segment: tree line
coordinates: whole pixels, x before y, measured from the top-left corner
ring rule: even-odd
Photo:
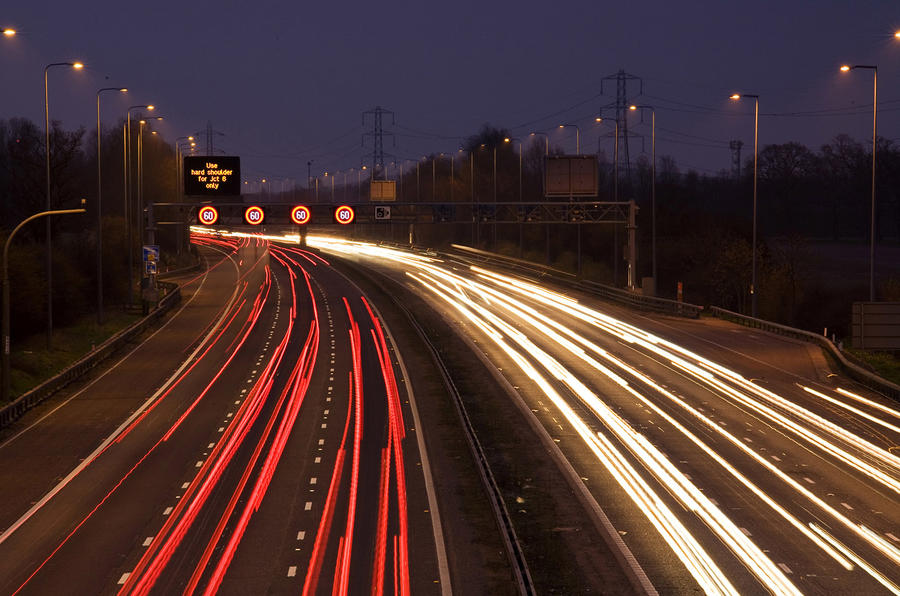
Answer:
[[[52,238],[54,324],[66,325],[95,310],[97,281],[96,257],[97,235],[97,207],[101,207],[102,229],[104,303],[111,308],[121,307],[128,299],[128,252],[125,204],[124,146],[123,120],[101,133],[102,205],[98,205],[96,129],[65,130],[58,121],[52,121],[50,133],[50,209],[77,209],[85,198],[87,214],[50,217]],[[47,210],[46,153],[44,128],[23,117],[0,121],[0,243],[4,243],[15,226],[29,216]],[[11,334],[19,338],[38,332],[46,321],[45,222],[31,223],[16,234],[9,251],[9,271],[11,298]],[[145,126],[142,138],[143,202],[171,200],[175,189],[175,157],[173,149]],[[140,264],[137,228],[139,209],[132,205],[133,262]],[[133,116],[131,129],[132,169],[136,172],[136,152],[140,127]],[[137,180],[133,175],[131,191],[137,197]]]

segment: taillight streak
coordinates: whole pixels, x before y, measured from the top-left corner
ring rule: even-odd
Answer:
[[[290,334],[286,334],[275,351],[266,368],[257,381],[222,440],[217,445],[155,539],[142,558],[119,593],[131,593],[144,594],[149,591],[172,556],[221,476],[257,418],[272,385],[274,373],[283,356]]]
[[[333,470],[328,493],[322,515],[321,515],[303,587],[303,596],[308,596],[315,593],[324,557],[327,540],[329,535],[337,498],[346,452],[346,446],[353,409],[353,374],[349,373],[349,404],[343,433]],[[342,541],[338,550],[338,562],[342,551]],[[336,574],[340,566],[336,565]],[[333,585],[338,585],[336,580]]]

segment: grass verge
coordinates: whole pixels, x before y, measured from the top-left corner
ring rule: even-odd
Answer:
[[[74,325],[54,330],[52,348],[48,350],[46,346],[46,335],[36,334],[20,340],[13,339],[11,347],[10,372],[10,399],[14,399],[55,375],[85,355],[108,338],[137,321],[141,316],[120,311],[111,311],[106,313],[106,320],[102,326],[97,324],[95,315],[85,315]]]
[[[872,352],[861,350],[844,348],[849,352],[857,359],[873,369],[876,373],[883,378],[896,384],[900,385],[900,358],[888,352]]]

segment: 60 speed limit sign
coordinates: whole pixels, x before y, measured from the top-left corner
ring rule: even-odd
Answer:
[[[250,206],[245,211],[244,218],[247,223],[251,225],[258,225],[262,223],[264,219],[264,213],[262,208],[258,206]]]
[[[201,224],[208,225],[213,225],[218,219],[218,212],[216,208],[211,206],[203,206],[198,212],[198,219]]]
[[[291,220],[296,224],[300,225],[308,223],[310,220],[310,209],[303,205],[299,205],[294,207],[291,211]]]
[[[353,221],[355,217],[355,213],[352,207],[346,205],[342,205],[337,208],[334,216],[337,223],[345,225],[349,224]]]

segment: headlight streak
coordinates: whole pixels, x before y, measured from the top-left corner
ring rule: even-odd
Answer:
[[[900,418],[900,411],[891,408],[842,388],[836,388],[835,391],[845,396],[880,410],[896,418]]]
[[[677,499],[684,507],[698,516],[710,529],[767,588],[775,592],[800,594],[780,569],[726,516],[654,446],[635,430],[620,416],[571,374],[566,368],[506,322],[471,300],[466,300],[466,307],[477,312],[503,333],[512,338],[533,358],[537,360],[586,404],[596,416],[614,435]],[[599,371],[635,394],[625,381],[598,363],[594,362]],[[602,434],[596,433],[602,442],[609,442]],[[569,348],[575,348],[575,352],[583,352],[570,344]],[[546,326],[543,331],[552,333]],[[609,443],[610,450],[615,448]]]
[[[579,304],[575,300],[535,285],[477,267],[471,270],[488,281],[542,303],[610,333],[624,341],[652,351],[707,385],[745,403],[749,400],[774,416],[777,424],[787,424],[797,434],[844,462],[896,490],[896,480],[889,475],[746,395],[745,391],[772,403],[895,470],[898,466],[898,459],[875,445],[796,404],[751,382],[743,377],[686,349]],[[638,371],[579,336],[565,335],[596,353],[617,368],[635,377],[678,405],[799,493],[896,564],[900,566],[900,550],[868,527],[854,522],[816,496],[712,420]],[[511,298],[495,291],[486,293],[484,284],[473,285],[469,280],[431,264],[425,259],[410,261],[396,256],[397,251],[371,245],[365,248],[336,248],[341,241],[332,240],[317,246],[325,249],[389,260],[429,272],[425,274],[406,273],[462,313],[461,305],[453,304],[453,299],[471,304],[467,294],[472,290],[480,295],[485,304],[507,307]],[[845,568],[850,568],[853,562],[884,585],[887,579],[871,565],[845,546],[838,547],[811,524],[801,529],[803,523],[775,502],[708,447],[677,425],[676,421],[647,399],[641,399],[643,403],[670,422],[797,529]],[[464,312],[466,320],[477,327],[509,354],[509,350],[499,332],[470,313]],[[838,387],[837,393],[895,417],[900,417],[900,413],[893,409]],[[880,422],[875,417],[861,416],[896,432],[897,426]],[[725,385],[713,375],[720,375],[737,385],[740,390]],[[579,347],[572,353],[582,359],[591,359]],[[547,363],[547,370],[559,375],[558,365]],[[857,414],[864,413],[843,403],[836,404]],[[542,321],[563,332],[566,327]],[[563,338],[562,345],[571,350],[572,344]],[[643,397],[628,386],[624,386],[637,397]],[[622,384],[613,372],[612,381]],[[519,332],[511,328],[511,339]],[[696,360],[696,366],[684,358]]]
[[[734,444],[815,503],[848,528],[893,561],[895,565],[900,565],[900,550],[861,524],[856,524],[841,513],[814,495],[799,483],[782,472],[769,462],[751,450],[745,445],[709,419],[707,424]],[[677,362],[679,366],[732,395],[746,397],[715,379],[711,373],[700,369],[678,357],[664,351],[660,352],[655,344],[674,345],[669,342],[648,334],[656,343],[651,343],[644,340],[636,340],[647,348],[664,357],[672,360],[673,364]],[[549,295],[549,292],[527,283],[520,282],[493,272],[484,271],[490,277],[509,279],[512,283],[508,286],[520,293],[532,297],[537,294]],[[592,313],[595,320],[599,318],[616,320],[580,305],[573,313]],[[865,468],[881,478],[886,478],[890,483],[895,481],[880,471],[864,463]],[[570,298],[555,296],[554,304],[573,304]],[[728,370],[699,356],[693,356],[701,361],[708,362],[717,370]],[[749,387],[765,393],[771,393],[748,382],[744,380]],[[895,459],[895,457],[870,445],[874,451]],[[744,378],[736,373],[728,371],[732,377]],[[678,351],[693,354],[680,347]]]
[[[844,553],[845,555],[863,569],[895,595],[900,594],[900,588],[858,556],[850,549],[816,524],[810,523],[811,528],[837,549]]]
[[[724,376],[745,390],[765,399],[769,399],[790,412],[823,429],[859,449],[868,456],[876,458],[886,465],[896,469],[900,466],[899,458],[850,432],[769,391],[750,382],[740,375],[685,349],[644,332],[645,338],[630,336],[633,342],[670,361],[696,378],[750,407],[821,448],[826,452],[844,461],[895,491],[900,493],[900,483],[888,475],[787,418],[748,396],[725,385],[708,372],[682,358],[667,351],[659,346],[665,346],[696,360],[700,365]],[[631,327],[626,324],[575,303],[570,299],[558,296],[552,296],[547,304],[568,312],[584,321],[609,330],[605,324],[613,320],[616,325]],[[509,280],[504,286],[527,295],[538,293],[547,296],[547,291],[538,292],[535,286],[477,268],[488,277]]]
[[[653,524],[700,585],[706,592],[737,594],[737,592],[708,554],[659,497],[615,447],[603,435],[595,434],[522,354],[511,347],[493,326],[473,313],[469,307],[474,305],[452,299],[453,292],[432,278],[408,272],[409,276],[417,280],[426,288],[448,303],[468,320],[482,329],[489,330],[488,335],[550,399],[629,496]]]
[[[900,427],[889,423],[867,413],[861,410],[807,386],[799,385],[804,391],[809,393],[854,413],[874,423],[884,427],[896,433],[900,434]]]
[[[509,296],[502,295],[499,291],[472,281],[473,287],[494,297],[496,303],[523,321],[527,321],[570,353],[582,359],[609,379],[619,385],[676,428],[727,471],[802,533],[819,546],[847,570],[853,570],[850,562],[812,532],[798,519],[787,511],[698,437],[652,401],[630,386],[627,380],[621,377],[588,355],[578,344],[597,354],[628,374],[633,376],[667,398],[673,401],[709,426],[726,435],[733,442],[738,442],[735,438],[673,394],[660,386],[638,370],[626,364],[592,342],[560,323],[542,314],[535,309]],[[594,411],[602,421],[606,413]],[[569,341],[564,335],[574,340]]]

